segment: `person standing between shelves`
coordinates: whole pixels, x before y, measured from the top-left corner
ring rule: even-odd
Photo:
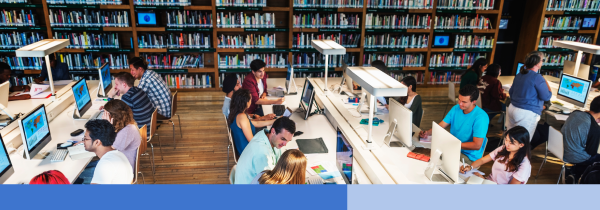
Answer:
[[[534,52],[529,53],[525,61],[525,67],[515,77],[509,92],[511,100],[510,104],[507,109],[507,129],[517,126],[524,126],[529,132],[531,138],[533,136],[542,112],[544,108],[544,102],[549,101],[552,95],[551,89],[547,81],[544,79],[542,75],[537,73],[543,64],[544,60],[541,52],[534,51]]]
[[[267,99],[267,76],[265,72],[265,62],[259,59],[251,61],[250,65],[251,71],[245,78],[242,85],[242,89],[246,89],[249,90],[252,96],[252,102],[250,106],[247,110],[247,114],[257,114],[263,117],[264,113],[261,105],[281,104],[285,101],[284,97],[274,100]]]
[[[171,119],[171,106],[172,102],[171,92],[164,80],[154,71],[148,69],[148,65],[145,59],[141,57],[135,57],[129,60],[129,65],[132,76],[140,81],[137,87],[143,90],[148,96],[153,105],[158,109],[158,119]]]
[[[487,134],[489,122],[489,119],[486,113],[481,108],[476,106],[476,102],[479,96],[479,92],[476,86],[469,84],[459,90],[459,102],[448,112],[443,121],[438,124],[442,127],[445,128],[451,125],[450,133],[462,142],[461,145],[461,150],[460,161],[464,159],[465,163],[471,164],[470,163],[481,158],[483,154],[485,146],[487,143]],[[432,135],[432,131],[430,128],[429,130],[420,132],[420,138],[427,138]]]
[[[264,121],[253,121],[247,113],[246,111],[250,105],[252,97],[249,91],[244,89],[233,92],[230,110],[231,112],[227,120],[230,127],[233,140],[235,144],[236,152],[238,156],[241,155],[248,143],[254,136],[256,132],[256,127],[262,128],[273,124],[274,120]]]
[[[27,92],[30,90],[30,86],[26,85],[18,86],[12,86],[12,85],[9,80],[11,79],[11,75],[12,71],[10,65],[4,62],[0,62],[0,84],[2,84],[5,82],[9,82],[9,86],[10,86],[9,90],[10,92],[21,91]],[[22,94],[24,95],[14,96],[9,96],[9,101],[20,100],[26,100],[31,98],[32,97],[28,94]]]
[[[54,54],[50,54],[49,57],[52,74],[52,77],[54,81],[63,80],[71,80],[71,78],[69,74],[68,65],[65,63],[59,61],[55,58]],[[48,72],[47,70],[45,60],[42,64],[42,70],[39,78],[34,79],[34,82],[41,84],[48,79]]]
[[[473,64],[470,68],[465,71],[461,77],[460,89],[461,89],[468,84],[474,85],[475,86],[479,86],[479,82],[481,78],[482,73],[487,69],[488,65],[486,58],[478,58]]]
[[[233,93],[237,91],[241,88],[241,84],[239,79],[238,79],[236,74],[228,74],[226,75],[223,81],[223,86],[222,91],[226,94],[225,97],[222,109],[222,111],[226,118],[229,118],[231,100]],[[258,121],[271,120],[275,117],[275,114],[269,114],[265,116],[261,116],[254,114],[249,114],[252,120]]]
[[[501,111],[506,111],[506,105],[500,101],[505,100],[507,96],[502,87],[502,83],[497,79],[501,74],[501,68],[499,64],[491,64],[487,69],[486,75],[481,77],[479,89],[481,94],[482,100],[482,109],[488,113],[490,121]]]

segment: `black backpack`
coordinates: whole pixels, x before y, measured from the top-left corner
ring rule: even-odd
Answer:
[[[587,167],[587,168],[582,175],[579,181],[579,184],[600,184],[600,162],[595,162],[595,163]]]

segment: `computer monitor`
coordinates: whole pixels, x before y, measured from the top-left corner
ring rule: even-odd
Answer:
[[[1,84],[0,85],[0,109],[1,113],[0,114],[4,114],[8,116],[8,118],[4,117],[0,117],[2,121],[3,120],[10,120],[14,119],[14,117],[10,112],[8,109],[9,94],[10,85],[9,81],[7,81]]]
[[[155,12],[153,11],[136,11],[137,15],[137,26],[144,27],[153,26],[157,26],[157,17]]]
[[[354,178],[353,171],[354,162],[353,153],[353,149],[351,145],[348,141],[345,134],[343,133],[339,127],[337,129],[337,135],[336,158],[336,165],[338,169],[341,173],[344,180],[347,184],[352,184],[353,176]]]
[[[562,74],[561,77],[559,87],[557,94],[557,98],[565,101],[579,107],[584,107],[588,99],[589,90],[590,90],[592,82],[588,80],[583,79],[566,74]]]
[[[587,16],[583,18],[583,22],[581,28],[579,29],[584,30],[592,30],[596,28],[597,17],[591,16]]]
[[[3,142],[3,140],[1,136],[0,137],[0,184],[4,183],[13,173],[14,175],[14,168],[12,167],[12,163],[10,159],[9,155]]]
[[[300,106],[305,112],[304,114],[305,114],[304,118],[305,120],[309,117],[314,103],[314,99],[315,95],[314,88],[312,84],[309,80],[310,79],[306,78],[303,90],[301,97]]]
[[[403,105],[399,102],[392,98],[389,98],[389,116],[390,126],[386,135],[384,139],[385,144],[391,147],[394,145],[392,140],[392,136],[396,136],[400,140],[401,146],[407,147],[410,151],[414,149],[412,142],[412,111],[408,109]]]
[[[521,69],[523,68],[524,64],[525,63],[520,63],[520,61],[517,65],[516,74],[515,75],[519,74]]]
[[[110,90],[111,88],[112,90],[112,80],[110,72],[110,66],[108,62],[104,63],[99,69],[100,87],[99,85],[98,92],[98,97],[108,97],[107,95]]]
[[[50,131],[47,117],[46,112],[45,105],[41,104],[29,113],[22,117],[18,119],[18,121],[22,138],[24,147],[24,151],[26,159],[30,160],[42,150],[51,140],[51,135]]]
[[[438,34],[434,35],[434,38],[432,47],[435,48],[446,48],[450,47],[450,38],[451,38],[450,34]]]
[[[461,141],[440,126],[436,122],[432,122],[432,128],[431,155],[430,162],[425,172],[428,179],[435,182],[449,182],[453,184],[459,183],[459,169],[461,161],[460,159],[461,149]],[[435,174],[434,171],[439,171],[441,174]]]
[[[79,115],[77,116],[81,117],[85,114],[87,110],[89,110],[92,105],[92,103],[87,84],[85,79],[83,77],[82,79],[72,86],[73,97],[74,97],[76,103],[76,109]]]
[[[589,78],[590,66],[583,63],[580,63],[580,64],[577,75],[576,76],[580,78],[585,78],[585,79]],[[574,72],[575,67],[575,63],[576,62],[572,61],[565,60],[564,63],[563,71],[562,73],[571,75],[575,75]]]

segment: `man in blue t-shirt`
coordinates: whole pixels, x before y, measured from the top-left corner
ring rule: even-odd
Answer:
[[[451,124],[450,133],[461,141],[461,162],[464,157],[464,162],[470,164],[472,162],[482,158],[483,153],[487,140],[486,136],[489,124],[489,118],[485,112],[481,108],[476,106],[476,102],[479,96],[479,93],[477,87],[470,85],[465,85],[459,92],[459,104],[454,106],[439,125],[444,128]],[[431,129],[427,131],[421,131],[420,137],[426,138],[432,134],[432,130]]]

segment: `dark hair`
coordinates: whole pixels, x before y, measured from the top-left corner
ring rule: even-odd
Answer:
[[[50,62],[51,61],[55,61],[56,59],[55,55],[54,54],[50,54],[48,55],[49,57]]]
[[[530,157],[530,135],[528,130],[521,126],[517,126],[508,130],[503,136],[502,142],[508,136],[512,144],[516,141],[525,145],[517,151],[512,160],[508,160],[510,154],[507,150],[505,144],[496,156],[496,160],[500,163],[504,163],[506,166],[506,171],[511,172],[516,172],[520,166],[525,157]]]
[[[411,91],[416,92],[416,87],[417,83],[415,78],[411,76],[407,76],[405,77],[401,80],[402,84],[403,82],[407,87],[412,85]]]
[[[145,70],[147,70],[148,66],[147,61],[142,57],[134,57],[129,60],[129,65],[133,65],[134,68],[141,68]]]
[[[374,67],[382,71],[387,73],[388,71],[387,67],[385,63],[386,62],[384,62],[380,60],[376,60],[371,62],[371,67]]]
[[[535,51],[533,51],[529,53],[526,58],[525,61],[523,69],[521,69],[520,73],[525,74],[527,74],[528,73],[530,68],[532,68],[536,65],[542,61],[542,57],[540,56],[541,52]]]
[[[238,79],[236,74],[227,74],[223,80],[223,84],[222,91],[227,94],[235,89],[235,87],[237,84]]]
[[[600,113],[600,96],[598,96],[594,98],[590,104],[590,111],[594,112],[595,113]]]
[[[92,140],[92,142],[96,140],[100,140],[103,146],[112,146],[115,140],[116,136],[115,128],[108,120],[100,119],[94,119],[89,121],[85,124],[85,127],[88,132],[89,130],[89,134]]]
[[[121,72],[114,75],[114,78],[119,80],[125,83],[129,87],[133,87],[135,82],[135,78],[130,74],[132,73],[126,72]]]
[[[257,59],[253,60],[250,64],[250,67],[252,71],[256,71],[260,70],[260,69],[265,67],[266,65],[264,61],[259,59]]]
[[[11,69],[10,65],[4,62],[0,62],[0,74],[4,73],[5,70],[11,70]]]
[[[489,65],[486,71],[486,75],[492,76],[493,77],[498,77],[500,73],[501,69],[501,66],[498,64],[492,64],[490,65]]]
[[[272,125],[271,129],[274,129],[276,133],[276,134],[280,134],[283,130],[284,129],[293,134],[297,131],[296,130],[295,122],[287,117],[280,117],[282,118],[278,118]]]
[[[228,118],[228,124],[231,125],[238,114],[243,113],[248,109],[247,104],[251,99],[251,95],[248,89],[241,89],[239,90],[234,92],[231,99],[230,108],[229,107],[230,111]]]
[[[475,101],[478,99],[479,95],[479,91],[477,87],[471,84],[468,84],[459,90],[459,94],[462,96],[470,96],[470,102]]]
[[[482,72],[481,72],[480,68],[488,64],[488,63],[487,59],[482,57],[483,58],[478,58],[469,69],[468,69],[462,74],[463,76],[469,72],[470,71],[472,71],[476,73],[477,75],[477,81],[479,81],[481,77]]]

